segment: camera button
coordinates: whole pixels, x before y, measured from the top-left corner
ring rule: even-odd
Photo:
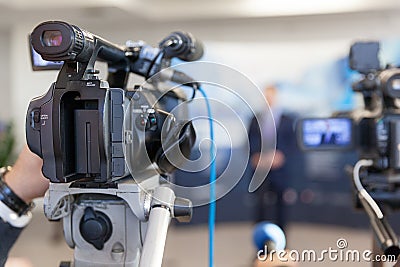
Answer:
[[[32,111],[33,122],[35,123],[39,123],[40,121],[40,112],[39,110],[36,110]]]

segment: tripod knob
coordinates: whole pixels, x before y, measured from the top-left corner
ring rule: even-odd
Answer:
[[[175,199],[174,208],[174,217],[180,222],[190,222],[190,221],[192,217],[193,208],[192,207],[192,203],[190,200],[183,198],[178,197]]]
[[[83,238],[89,243],[93,245],[96,249],[100,250],[104,248],[104,243],[109,239],[112,233],[112,225],[110,219],[103,213],[98,211],[94,211],[92,207],[87,207],[84,212],[83,216],[80,223],[80,232]]]

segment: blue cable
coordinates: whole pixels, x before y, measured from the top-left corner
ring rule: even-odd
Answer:
[[[209,227],[209,267],[214,267],[214,241],[215,225],[216,209],[215,190],[216,172],[215,153],[214,138],[213,119],[210,105],[209,100],[206,93],[202,88],[198,88],[198,91],[200,91],[204,98],[206,103],[209,122],[211,146],[210,147],[210,158],[211,162],[210,167],[210,176],[209,180],[210,184],[210,195],[209,218],[208,223]]]

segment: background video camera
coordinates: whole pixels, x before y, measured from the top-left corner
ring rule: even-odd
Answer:
[[[305,150],[337,150],[354,149],[358,152],[359,160],[349,172],[352,177],[357,199],[357,207],[364,209],[367,213],[381,249],[387,255],[400,255],[399,243],[396,235],[387,221],[381,207],[400,208],[400,105],[399,101],[400,95],[400,69],[389,65],[382,69],[379,59],[380,44],[376,42],[358,42],[351,46],[349,57],[350,67],[361,75],[361,79],[353,84],[353,91],[363,94],[364,109],[347,112],[338,112],[331,118],[309,119],[301,120],[297,128],[299,145]]]
[[[298,126],[298,142],[303,149],[314,150],[339,149],[357,149],[361,158],[368,158],[374,161],[373,168],[380,172],[391,172],[391,179],[398,175],[394,173],[400,169],[400,156],[398,149],[400,142],[400,107],[397,102],[400,95],[400,69],[388,66],[382,70],[378,57],[379,47],[379,42],[360,42],[352,45],[349,57],[350,67],[360,73],[362,78],[353,85],[353,90],[363,95],[364,109],[347,112],[337,112],[333,118],[305,119],[301,120]],[[339,137],[331,142],[317,142],[318,138],[333,133],[333,137]]]

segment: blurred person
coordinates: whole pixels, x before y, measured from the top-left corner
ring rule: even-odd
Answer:
[[[254,219],[256,223],[270,219],[268,211],[268,204],[274,204],[276,210],[274,216],[273,221],[284,230],[287,224],[286,213],[286,209],[284,199],[284,193],[289,184],[288,159],[288,155],[293,154],[292,150],[296,148],[294,130],[294,117],[284,113],[281,107],[277,106],[277,88],[272,85],[264,88],[264,95],[269,105],[273,118],[266,109],[261,116],[261,121],[257,122],[255,116],[251,121],[248,135],[250,146],[250,166],[254,172],[256,168],[263,168],[267,170],[272,161],[271,169],[267,176],[267,178],[255,192],[256,196],[255,214]],[[268,147],[268,152],[261,154],[261,142]],[[272,142],[275,132],[275,124],[276,126],[276,151]],[[267,203],[266,199],[273,199],[273,203]]]

